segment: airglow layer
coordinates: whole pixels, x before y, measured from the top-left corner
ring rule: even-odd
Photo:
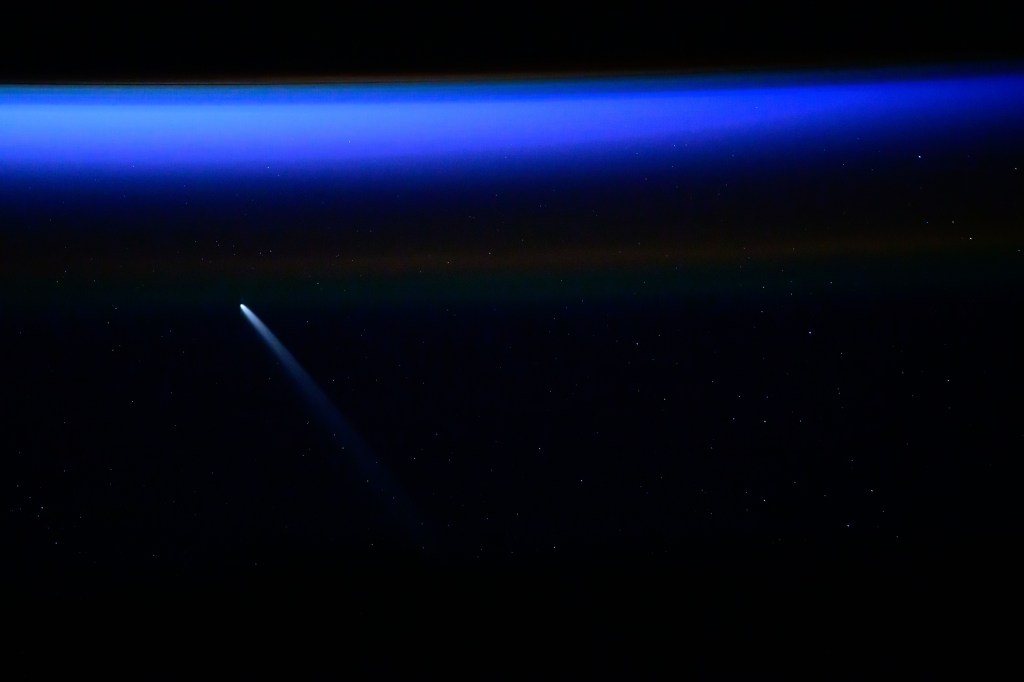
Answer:
[[[1014,119],[1024,107],[1024,75],[1013,73],[950,76],[935,73],[902,78],[887,74],[776,77],[754,76],[372,85],[0,87],[0,174],[30,171],[56,175],[84,170],[120,173],[231,170],[249,172],[348,170],[379,165],[398,170],[433,164],[505,163],[511,160],[556,161],[582,154],[602,154],[606,160],[643,154],[714,153],[751,141],[762,149],[816,140],[906,134]]]

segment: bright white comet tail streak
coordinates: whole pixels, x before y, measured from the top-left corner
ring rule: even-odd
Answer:
[[[240,304],[241,311],[278,359],[299,388],[300,392],[329,430],[335,442],[358,468],[360,474],[383,498],[389,507],[410,530],[418,544],[422,545],[423,525],[410,502],[401,494],[397,485],[393,483],[384,468],[345,418],[308,373],[263,322],[245,304]]]

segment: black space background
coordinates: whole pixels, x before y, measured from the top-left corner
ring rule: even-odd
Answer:
[[[139,80],[235,80],[334,77],[354,78],[611,71],[699,71],[746,68],[854,66],[995,60],[1020,57],[1019,36],[1007,10],[979,4],[922,8],[892,3],[850,3],[814,7],[780,4],[681,3],[667,7],[635,3],[588,9],[558,5],[508,4],[467,8],[341,3],[318,7],[280,6],[263,11],[181,3],[135,13],[89,6],[59,9],[50,3],[25,4],[4,18],[0,46],[0,78],[7,82]]]
[[[778,280],[775,295],[720,292],[701,298],[608,299],[577,307],[560,300],[354,304],[337,308],[281,303],[257,310],[369,441],[436,525],[437,554],[419,553],[338,461],[286,378],[236,313],[241,290],[217,290],[199,304],[150,309],[138,302],[69,304],[41,287],[32,306],[4,305],[3,440],[3,577],[6,599],[52,609],[80,603],[76,628],[114,602],[130,604],[128,620],[253,617],[282,612],[306,622],[324,618],[366,628],[357,642],[463,638],[516,619],[542,635],[525,649],[564,650],[560,631],[638,634],[650,653],[670,653],[700,634],[768,631],[787,617],[857,629],[879,646],[900,644],[905,629],[991,623],[1015,601],[1014,546],[1019,544],[1019,260],[989,264],[959,260],[950,272],[929,261],[836,271],[844,286],[828,292],[814,272]],[[986,7],[916,10],[852,3],[819,10],[682,4],[659,12],[634,3],[604,12],[510,5],[455,12],[400,7],[246,10],[175,7],[131,15],[35,6],[32,18],[9,15],[0,30],[0,83],[158,82],[429,78],[642,72],[677,73],[762,69],[987,63],[1020,60],[1019,27]],[[921,179],[914,206],[936,205],[935,213],[996,224],[1004,237],[1019,238],[1020,182],[1000,175],[1024,148],[1019,140],[988,141],[965,170],[953,148],[941,170]],[[831,212],[877,217],[905,210],[905,195],[883,176],[815,198],[808,222]],[[75,242],[82,259],[117,255],[117,211],[94,208],[49,238],[54,247],[92,221],[99,236]],[[33,214],[6,192],[4,209],[3,261],[35,257],[47,244],[27,238]],[[708,223],[741,224],[760,196],[756,188],[729,205],[708,203],[693,211]],[[260,224],[217,229],[253,250],[282,237]],[[799,222],[807,177],[794,183],[780,216]],[[199,246],[176,244],[173,211],[152,243],[170,253]],[[598,201],[608,212],[632,210],[628,188]],[[641,213],[652,225],[675,209],[655,203]],[[581,216],[589,206],[579,196],[561,207],[563,216]],[[193,239],[201,209],[190,213],[181,238]],[[226,210],[208,195],[202,204],[214,216]],[[30,292],[35,280],[5,284]],[[584,659],[609,653],[587,647]]]

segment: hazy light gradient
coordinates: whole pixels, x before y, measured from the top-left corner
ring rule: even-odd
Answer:
[[[1024,77],[1014,74],[913,77],[818,75],[782,78],[765,76],[427,84],[262,86],[0,87],[0,174],[32,169],[55,174],[92,170],[108,172],[234,170],[258,172],[283,168],[344,169],[380,164],[399,169],[438,161],[448,164],[515,159],[551,160],[583,151],[623,157],[642,153],[714,153],[735,144],[754,140],[761,150],[808,140],[845,138],[980,123],[1014,117],[1024,103]]]

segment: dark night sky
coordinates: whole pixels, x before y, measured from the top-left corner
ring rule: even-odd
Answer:
[[[54,12],[46,2],[24,7],[2,27],[0,77],[3,81],[218,80],[338,77],[361,78],[582,71],[677,71],[846,65],[855,66],[1017,58],[1020,54],[1017,31],[1007,9],[986,8],[986,3],[926,10],[897,3],[851,2],[819,7],[779,3],[740,7],[722,3],[683,3],[669,7],[649,2],[585,9],[550,3],[469,8],[409,7],[388,3],[341,3],[302,10],[292,7],[259,12],[176,3],[172,9],[146,16],[82,7]]]
[[[899,142],[864,150],[840,168],[832,157],[716,167],[701,175],[655,168],[642,182],[632,174],[525,178],[492,191],[503,181],[369,186],[357,196],[343,195],[329,181],[274,185],[227,180],[177,188],[51,186],[31,191],[6,177],[0,192],[0,336],[8,364],[0,382],[1,576],[9,595],[30,599],[150,598],[161,604],[206,603],[213,594],[294,604],[343,604],[366,616],[378,603],[473,604],[481,613],[525,603],[649,615],[663,599],[691,605],[711,629],[794,595],[854,613],[897,601],[919,614],[939,614],[981,584],[999,598],[1019,523],[1021,241],[1023,140],[1019,126],[935,139],[920,162]],[[694,8],[670,17],[630,7],[606,14],[559,11],[412,15],[398,9],[285,16],[187,12],[133,22],[130,30],[95,14],[3,24],[0,83],[36,83],[438,78],[638,72],[687,73],[839,67],[1005,64],[1020,57],[1012,22],[988,13],[919,15],[860,5],[823,12]],[[281,339],[387,467],[427,530],[415,540],[346,463],[282,370],[237,311],[243,299]],[[402,270],[424,249],[469,260],[495,250],[509,258],[505,269],[436,269],[420,280]],[[644,244],[704,253],[685,280],[658,269]],[[367,268],[318,283],[328,253],[354,254]],[[561,265],[536,266],[539,253]]]

